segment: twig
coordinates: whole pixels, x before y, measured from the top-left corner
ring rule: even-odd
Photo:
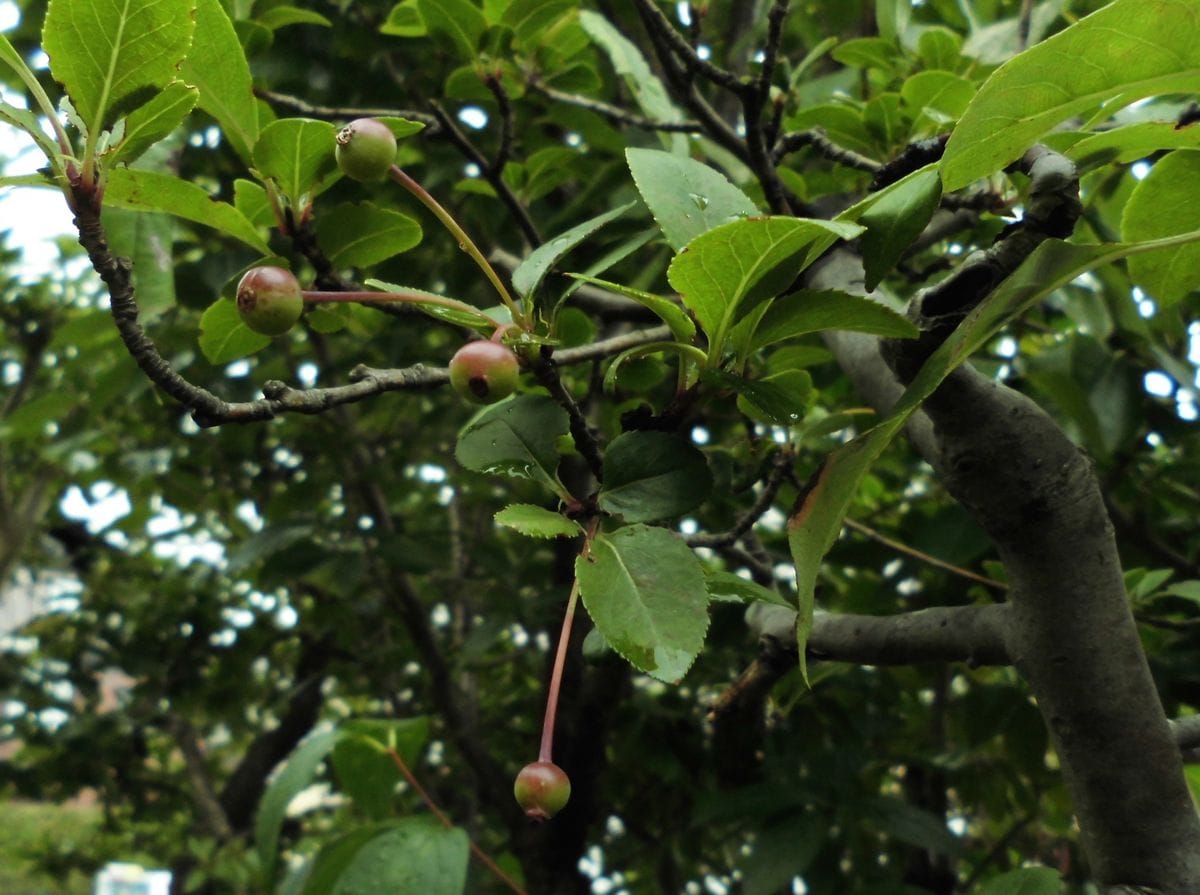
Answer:
[[[86,251],[93,267],[107,286],[110,298],[110,311],[123,344],[147,377],[166,393],[202,417],[222,415],[231,406],[206,389],[193,385],[177,372],[161,354],[138,322],[138,312],[131,276],[132,267],[129,260],[112,255],[101,223],[99,210],[93,203],[93,195],[85,189],[77,188],[72,197],[76,213],[74,221],[79,237],[79,241]]]
[[[1176,741],[1181,749],[1192,749],[1200,747],[1200,715],[1194,715],[1170,720],[1169,724]]]
[[[1007,583],[981,575],[943,560],[893,539],[866,525],[846,517],[843,523],[846,527],[898,552],[912,557],[926,564],[943,569],[961,577],[1003,592],[1008,590]]]
[[[453,829],[454,825],[448,816],[441,810],[394,748],[389,747],[387,752],[401,774],[422,800],[426,806],[447,829]],[[521,895],[527,895],[524,889],[505,873],[486,852],[475,843],[473,839],[469,839],[469,846],[472,853],[486,868],[512,891]]]
[[[653,30],[674,53],[678,57],[689,73],[698,73],[713,83],[740,95],[747,89],[747,84],[741,78],[703,58],[684,36],[677,31],[665,15],[652,0],[636,0],[638,8],[648,28]]]
[[[1033,0],[1022,0],[1018,21],[1018,40],[1017,45],[1018,51],[1023,51],[1028,47],[1031,30],[1032,18],[1034,6]]]
[[[488,168],[498,176],[502,172],[510,157],[513,142],[514,126],[514,114],[510,98],[500,78],[493,74],[485,78],[485,83],[496,100],[501,123],[501,135],[495,158],[489,163]]]
[[[968,877],[960,885],[956,886],[955,891],[965,892],[972,892],[987,868],[995,863],[1009,848],[1011,844],[1025,827],[1034,819],[1034,815],[1026,815],[1017,819],[997,842],[989,852],[972,870]]]
[[[792,210],[785,188],[777,173],[772,153],[766,142],[762,120],[763,116],[765,99],[757,90],[742,92],[743,117],[745,124],[745,142],[750,164],[763,188],[768,207],[776,214],[786,214]]]
[[[527,210],[500,174],[474,144],[457,126],[442,106],[435,101],[430,101],[429,105],[435,118],[441,125],[442,133],[459,151],[479,168],[482,176],[493,188],[520,228],[527,242],[534,248],[542,244],[542,239]]]
[[[755,582],[765,587],[773,587],[776,582],[774,567],[769,563],[745,548],[732,544],[722,544],[713,549],[727,561],[735,565],[743,565],[749,570]]]
[[[182,755],[193,800],[205,831],[220,842],[225,842],[233,838],[233,830],[213,788],[211,779],[206,765],[200,738],[194,726],[185,718],[172,712],[166,716],[166,726]]]
[[[918,339],[888,341],[884,347],[884,356],[892,370],[904,381],[910,380],[925,361],[969,313],[1048,238],[1065,238],[1071,234],[1082,210],[1077,169],[1068,158],[1042,145],[1034,145],[1014,166],[1030,177],[1023,220],[1007,227],[990,247],[973,253],[949,276],[918,293],[910,303],[909,316],[923,331]]]
[[[267,420],[286,412],[315,414],[388,391],[437,388],[449,382],[447,369],[420,365],[399,369],[376,369],[361,365],[350,371],[351,385],[296,390],[275,379],[263,384],[264,399],[246,402],[227,402],[205,388],[192,384],[172,367],[140,326],[129,261],[111,254],[98,213],[87,194],[75,196],[77,211],[75,222],[81,245],[85,248],[93,266],[108,288],[111,312],[122,342],[142,371],[160,389],[190,410],[196,423],[203,427]],[[555,361],[560,364],[582,363],[615,354],[645,342],[667,338],[670,330],[664,326],[622,335],[558,353]]]
[[[762,488],[753,505],[736,522],[728,531],[715,534],[697,534],[686,539],[689,547],[705,547],[716,548],[736,543],[744,535],[748,532],[759,518],[770,509],[794,457],[790,450],[783,449],[776,454]]]
[[[768,28],[766,44],[763,53],[763,60],[758,80],[757,91],[763,104],[768,102],[782,37],[783,24],[788,12],[790,0],[775,0],[768,16]]]
[[[666,40],[652,21],[643,6],[639,5],[638,10],[663,71],[677,95],[703,126],[705,133],[723,147],[733,153],[742,161],[748,161],[749,156],[744,142],[734,130],[700,94],[693,80],[691,71],[683,69]]]
[[[311,104],[297,97],[256,87],[253,94],[272,104],[314,118],[325,120],[347,120],[364,117],[399,117],[420,122],[425,125],[425,135],[438,135],[440,128],[438,121],[427,113],[413,110],[378,107],[336,107]]]
[[[942,158],[950,134],[947,133],[914,141],[908,144],[892,158],[878,168],[868,190],[872,192],[880,190],[925,166]]]
[[[543,346],[537,358],[531,363],[531,370],[538,382],[548,390],[551,396],[568,414],[570,430],[576,448],[584,458],[592,474],[598,483],[603,481],[603,456],[596,438],[582,412],[573,397],[563,384],[557,370],[557,365],[549,346]]]
[[[614,123],[644,130],[674,133],[702,133],[704,128],[701,123],[693,120],[676,122],[654,120],[628,111],[603,101],[555,89],[535,79],[530,81],[527,86],[533,91],[555,102],[574,106],[601,115]]]
[[[810,147],[818,154],[825,158],[843,165],[875,174],[882,167],[879,162],[836,144],[828,138],[823,129],[819,128],[812,129],[784,134],[776,143],[772,151],[772,157],[776,163],[789,154],[805,147]]]

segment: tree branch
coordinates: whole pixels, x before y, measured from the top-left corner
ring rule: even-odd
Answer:
[[[556,361],[549,347],[545,345],[530,367],[536,380],[549,391],[550,395],[568,414],[570,431],[576,448],[586,461],[590,471],[597,482],[603,482],[603,455],[596,437],[574,398],[566,388],[558,374]]]
[[[735,523],[728,531],[713,534],[703,533],[689,536],[686,543],[691,547],[702,547],[717,548],[734,544],[748,532],[763,514],[770,509],[781,485],[784,481],[794,459],[794,452],[784,448],[776,453],[762,487],[754,503]]]
[[[1101,886],[1133,881],[1175,895],[1200,890],[1200,825],[1183,777],[1179,749],[1166,722],[1128,604],[1112,530],[1091,465],[1046,413],[1025,397],[962,366],[925,404],[924,417],[908,427],[911,436],[950,492],[977,518],[994,540],[1011,582],[1006,642],[1015,665],[1027,681],[1045,719],[1078,814],[1084,847]],[[959,316],[999,282],[998,271],[1014,269],[1036,243],[1072,219],[1071,178],[1052,155],[1042,152],[1026,158],[1034,175],[1046,188],[1030,205],[1029,224],[1009,236],[991,258],[998,265],[975,281],[966,278],[933,288],[933,302],[918,301],[925,317]],[[829,340],[839,360],[870,403],[885,413],[901,389],[868,340],[839,337]],[[847,286],[853,281],[844,257],[824,267],[826,286],[840,263]]]
[[[188,720],[171,711],[167,716],[166,725],[184,760],[189,786],[202,831],[221,842],[227,841],[234,835],[229,822],[212,786],[212,780],[207,768],[199,735]]]
[[[425,124],[425,135],[429,136],[438,135],[441,129],[437,119],[427,113],[409,109],[397,109],[381,107],[335,107],[311,104],[300,98],[258,87],[254,87],[254,94],[271,104],[312,118],[335,121],[349,120],[365,117],[400,117]]]
[[[697,121],[668,122],[652,119],[625,110],[619,107],[597,99],[555,89],[536,79],[531,79],[527,86],[533,91],[552,101],[572,106],[596,113],[616,124],[643,130],[670,133],[703,133],[704,127]]]
[[[320,689],[330,656],[324,644],[312,644],[301,656],[297,663],[296,676],[297,684],[276,727],[257,735],[220,791],[218,802],[233,831],[238,834],[248,831],[268,777],[273,768],[284,759],[316,723],[324,699]]]
[[[683,35],[679,33],[665,15],[652,0],[634,0],[647,26],[679,59],[690,74],[698,73],[711,82],[740,95],[750,86],[736,75],[701,57],[696,50]]]
[[[774,145],[771,155],[776,164],[788,155],[805,147],[810,147],[820,156],[837,163],[874,174],[882,167],[879,162],[840,146],[829,139],[822,128],[814,128],[806,130],[788,133],[781,136]]]
[[[466,158],[477,166],[485,180],[490,184],[521,230],[524,237],[531,247],[537,247],[543,242],[540,233],[530,217],[528,211],[501,175],[503,171],[495,167],[492,162],[485,157],[468,137],[461,131],[441,105],[431,100],[429,104],[435,118],[441,125],[443,134]]]

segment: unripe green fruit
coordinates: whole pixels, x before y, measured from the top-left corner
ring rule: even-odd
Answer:
[[[449,364],[449,373],[451,384],[460,395],[475,403],[488,404],[496,402],[510,395],[517,387],[520,372],[518,358],[509,348],[496,342],[480,340],[466,344],[454,355]]]
[[[290,271],[276,266],[264,266],[250,269],[237,284],[236,303],[239,315],[248,328],[263,335],[276,336],[288,331],[298,320],[303,312],[304,303],[300,284]]]
[[[349,123],[337,133],[335,153],[338,166],[345,175],[358,181],[376,181],[385,177],[395,160],[397,149],[397,141],[391,130],[379,120],[371,118],[360,118]]]
[[[551,762],[537,761],[527,765],[519,772],[514,784],[514,794],[517,802],[530,818],[541,821],[548,820],[560,811],[569,800],[571,789],[569,778],[563,770]]]

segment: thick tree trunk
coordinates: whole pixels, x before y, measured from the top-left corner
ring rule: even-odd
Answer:
[[[1127,600],[1114,536],[1090,462],[1046,413],[1025,397],[964,367],[950,377],[909,427],[909,435],[955,497],[971,511],[996,542],[1012,586],[1004,640],[1009,653],[1037,699],[1073,799],[1093,878],[1108,891],[1153,891],[1169,895],[1200,893],[1200,823],[1182,772],[1182,762],[1153,683]],[[842,335],[828,339],[837,357],[869,402],[886,411],[901,391],[872,339]],[[832,267],[846,289],[846,258]]]

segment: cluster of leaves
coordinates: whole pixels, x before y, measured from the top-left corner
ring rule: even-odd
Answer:
[[[452,818],[484,817],[475,837],[533,889],[571,892],[583,846],[594,841],[631,884],[678,891],[690,880],[737,875],[746,892],[772,892],[802,874],[810,891],[889,891],[940,868],[995,892],[1058,890],[1056,870],[999,873],[1019,854],[1082,880],[1066,802],[1037,713],[1008,669],[878,669],[823,665],[784,677],[770,726],[709,730],[704,705],[746,660],[745,603],[798,607],[803,644],[820,581],[826,609],[873,614],[987,598],[880,544],[836,538],[849,514],[955,566],[991,561],[986,541],[893,437],[950,371],[1003,337],[1016,347],[981,361],[1049,406],[1113,481],[1114,516],[1131,535],[1131,579],[1170,705],[1193,705],[1195,558],[1180,548],[1195,531],[1196,440],[1177,416],[1140,395],[1139,375],[1160,368],[1188,389],[1187,298],[1196,287],[1197,127],[1179,127],[1182,102],[1135,100],[1194,91],[1200,27],[1189,2],[1163,2],[1151,17],[1122,0],[1061,31],[1095,4],[1043,2],[1023,24],[1015,2],[819,3],[820,14],[788,17],[776,85],[783,133],[820,127],[842,155],[804,148],[777,174],[811,216],[765,215],[763,186],[730,148],[673,130],[636,134],[585,101],[627,97],[639,116],[672,126],[687,119],[648,60],[635,16],[566,0],[440,0],[329,4],[324,13],[269,1],[159,0],[111,17],[88,0],[29,1],[20,28],[0,40],[0,77],[69,126],[49,139],[33,112],[2,103],[0,118],[36,138],[49,170],[0,182],[95,194],[114,249],[132,258],[139,307],[163,354],[187,379],[232,401],[252,399],[268,379],[338,381],[352,366],[445,361],[463,330],[506,319],[484,280],[389,187],[366,188],[340,178],[332,157],[338,110],[411,106],[381,117],[402,141],[398,162],[449,203],[477,241],[522,253],[521,229],[505,219],[515,202],[549,239],[512,271],[527,353],[600,341],[626,326],[586,312],[584,284],[630,300],[619,318],[661,320],[664,335],[615,354],[602,369],[558,368],[565,391],[584,397],[593,432],[580,432],[559,398],[537,387],[469,418],[430,395],[391,396],[315,418],[204,432],[157,404],[93,294],[73,283],[5,286],[3,357],[21,391],[3,407],[6,524],[23,536],[0,568],[53,566],[64,543],[83,591],[27,629],[26,649],[0,655],[0,679],[23,710],[2,732],[26,745],[5,776],[22,794],[54,797],[97,786],[132,847],[167,856],[191,889],[305,892],[462,891],[467,877],[467,835],[425,819],[400,767],[417,767]],[[1012,199],[1025,183],[998,173],[1040,138],[1082,169],[1086,231],[1077,242],[1047,242],[938,349],[887,419],[851,439],[865,417],[816,334],[830,330],[906,339],[917,331],[896,308],[949,257],[988,245],[1001,224],[987,217],[932,245],[912,248],[946,195],[984,179]],[[575,652],[559,749],[578,791],[557,832],[528,833],[485,771],[522,765],[535,741],[544,657],[526,643],[553,630],[574,577],[594,630]],[[429,311],[418,323],[361,306],[309,310],[304,328],[275,342],[244,327],[229,297],[244,269],[287,261],[319,282],[460,297],[487,316]],[[781,449],[803,475],[821,469],[788,530],[770,517],[735,551],[696,554],[680,530],[731,531],[755,504]],[[838,241],[856,240],[874,297],[794,288],[802,274]],[[53,500],[71,487],[127,493],[132,511],[100,536],[60,517]],[[943,157],[874,192],[850,155],[881,161],[950,130]],[[288,803],[324,772],[349,799],[289,822]],[[121,711],[101,711],[95,673],[118,667],[135,682]],[[226,558],[213,565],[172,560],[172,538],[219,542]],[[733,4],[710,4],[703,35],[744,34]],[[443,107],[483,109],[488,129],[468,138]],[[603,457],[594,494],[577,448],[598,433]],[[63,103],[24,60],[43,47]],[[607,521],[578,557],[581,509]],[[786,476],[769,504],[786,512],[801,492]],[[1157,302],[1147,319],[1127,298],[1135,284]],[[270,783],[266,776],[322,717],[331,722],[303,741]],[[773,576],[777,564],[795,566],[796,594]],[[281,852],[309,858],[285,875]],[[961,817],[968,835],[948,834],[946,817]],[[200,730],[209,751],[188,758]],[[1155,161],[1140,181],[1129,163]]]

